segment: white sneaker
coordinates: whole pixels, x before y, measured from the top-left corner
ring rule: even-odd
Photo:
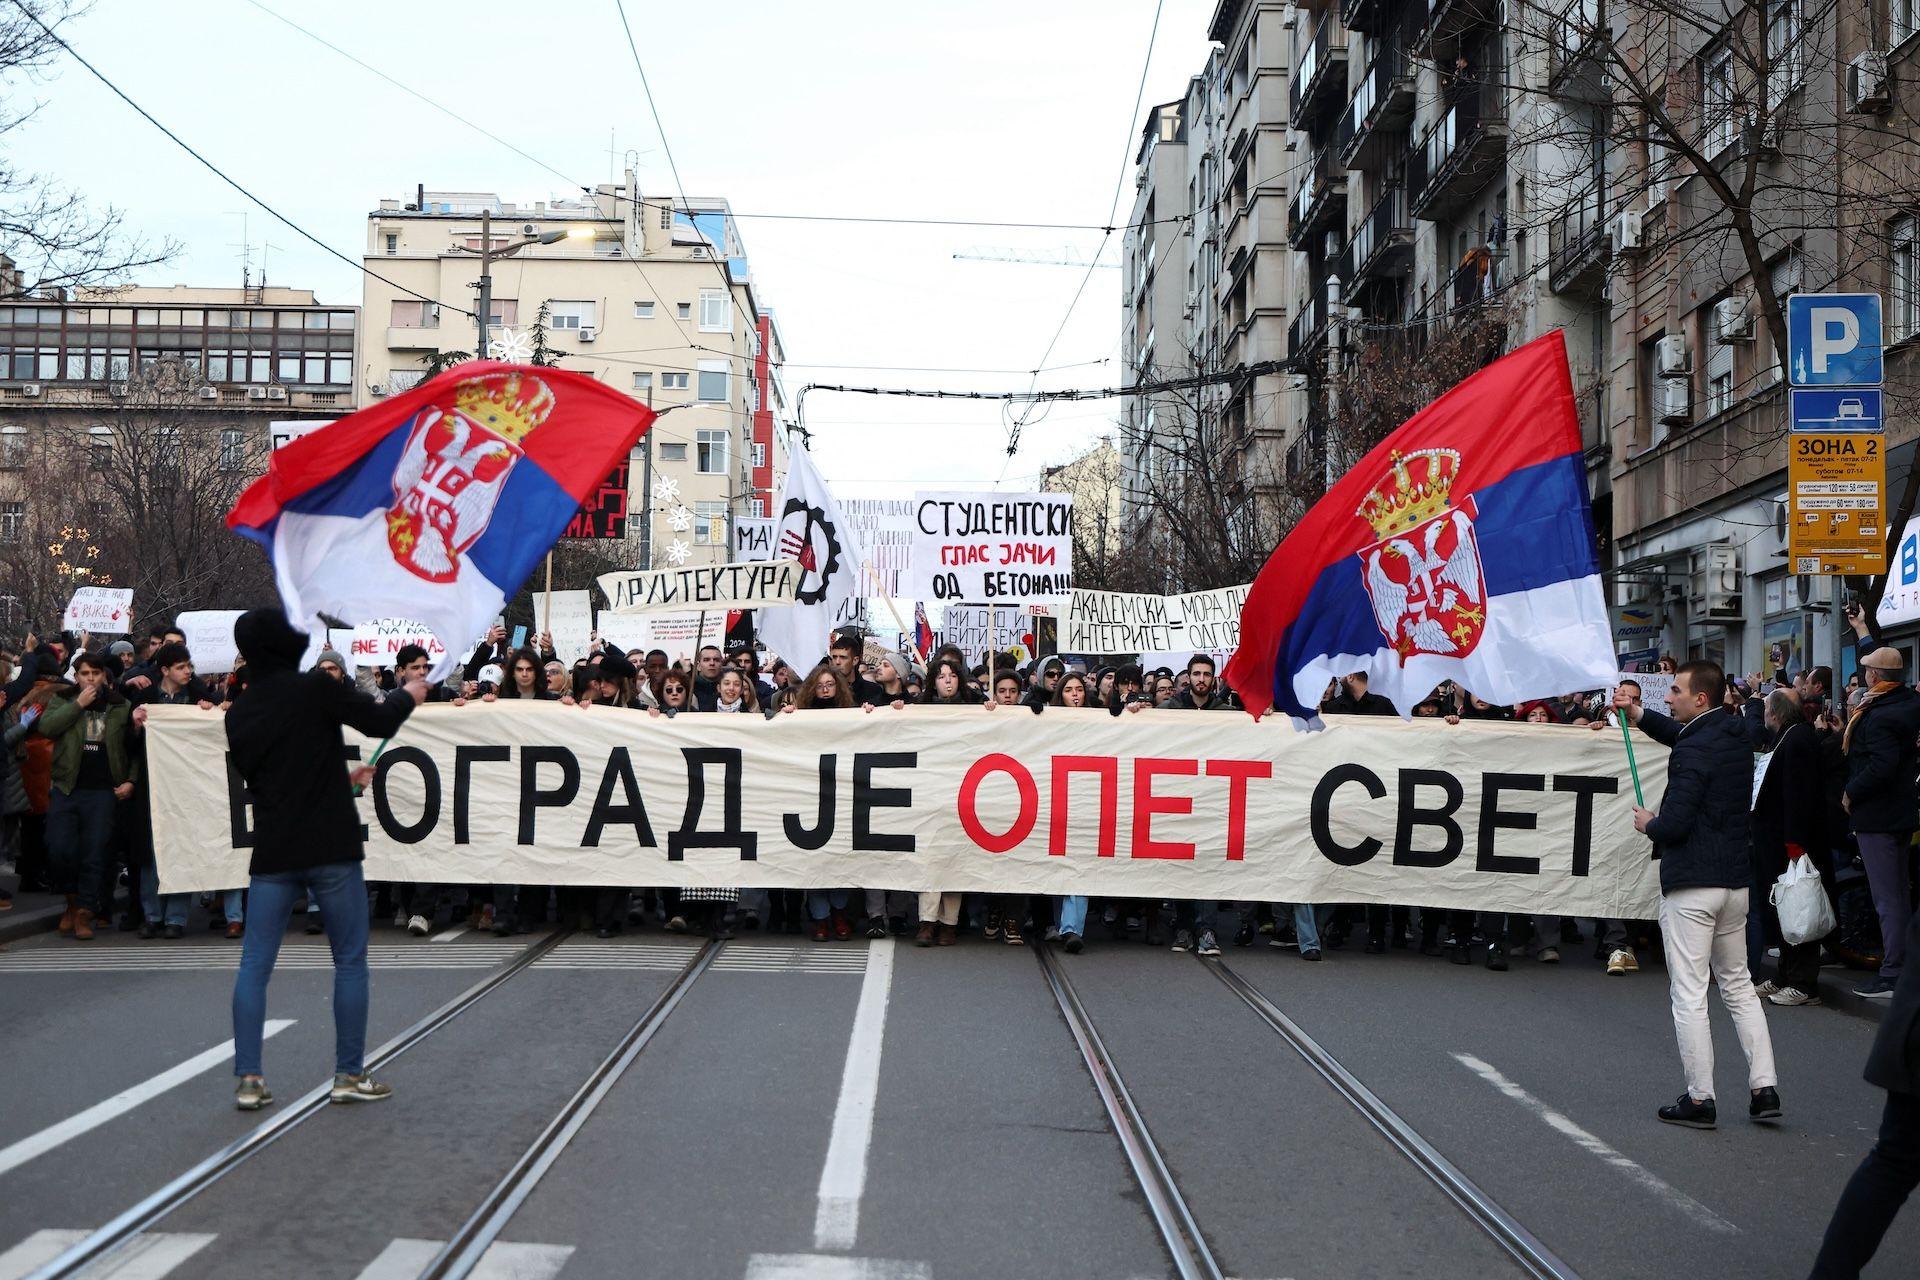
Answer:
[[[418,937],[426,937],[430,931],[430,924],[423,916],[413,915],[406,922],[407,931],[412,935]]]
[[[1754,989],[1756,994],[1764,998],[1770,998],[1782,989],[1774,980],[1769,979],[1755,984]]]
[[[1770,1004],[1786,1007],[1817,1006],[1822,1004],[1822,999],[1816,994],[1811,994],[1792,987],[1784,987],[1766,994],[1766,998]]]
[[[1609,957],[1606,972],[1611,976],[1618,976],[1638,971],[1639,966],[1632,951],[1624,948],[1614,950]]]

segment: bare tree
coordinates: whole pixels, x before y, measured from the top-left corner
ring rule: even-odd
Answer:
[[[12,261],[18,271],[0,284],[0,296],[32,296],[54,289],[121,280],[140,269],[164,262],[176,255],[179,246],[169,239],[156,246],[126,232],[124,212],[112,207],[92,208],[84,197],[51,176],[23,171],[5,156],[4,136],[22,127],[38,112],[38,103],[21,103],[21,82],[40,79],[62,50],[54,32],[88,7],[77,0],[13,0],[0,11],[0,255]]]

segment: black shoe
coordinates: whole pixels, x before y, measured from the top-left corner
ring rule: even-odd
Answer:
[[[1466,947],[1457,943],[1450,947],[1448,955],[1451,963],[1458,965],[1467,965],[1471,963],[1471,958]]]
[[[324,932],[324,929],[320,914],[316,912],[308,912],[306,916],[305,931],[306,935],[318,935]]]
[[[141,924],[138,931],[138,935],[141,940],[151,940],[159,936],[160,928],[154,921],[146,921]]]
[[[758,915],[753,912],[746,912],[741,915],[738,927],[743,931],[758,931],[760,927],[760,921]]]
[[[1499,944],[1489,944],[1485,964],[1490,971],[1503,972],[1509,970],[1509,963],[1503,946]]]
[[[864,935],[869,939],[885,939],[888,935],[887,923],[884,916],[871,916],[864,923]]]
[[[1239,947],[1246,947],[1252,945],[1255,935],[1253,924],[1249,921],[1241,923],[1233,939],[1235,945]]]
[[[185,927],[180,924],[169,924],[164,926],[163,937],[168,940],[178,940],[185,937]]]
[[[1659,1120],[1666,1123],[1699,1129],[1713,1129],[1717,1127],[1717,1108],[1714,1100],[1697,1101],[1684,1092],[1673,1104],[1659,1108],[1657,1114]]]
[[[1759,1122],[1769,1122],[1779,1120],[1782,1114],[1781,1102],[1776,1088],[1770,1086],[1763,1088],[1751,1096],[1749,1111],[1750,1119]]]
[[[1080,935],[1071,931],[1065,931],[1060,936],[1060,940],[1065,951],[1069,954],[1080,954],[1083,948],[1083,941]]]
[[[494,936],[504,938],[512,935],[514,927],[510,920],[497,916],[492,931]]]
[[[609,925],[603,925],[596,929],[596,937],[602,939],[609,939],[615,937],[619,931],[615,926]]]
[[[1877,976],[1854,990],[1854,994],[1865,999],[1880,1000],[1891,1000],[1896,985],[1894,980]]]
[[[1383,954],[1387,949],[1386,942],[1382,938],[1375,936],[1370,936],[1365,946],[1365,953],[1370,954]]]
[[[1322,960],[1322,952],[1316,948],[1303,948],[1300,952],[1300,957],[1303,961],[1314,962],[1318,962]]]

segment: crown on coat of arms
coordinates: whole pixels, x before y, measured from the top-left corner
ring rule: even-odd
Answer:
[[[458,383],[454,392],[455,409],[476,424],[516,445],[547,420],[556,403],[552,390],[541,380],[513,372],[487,374]]]
[[[1396,450],[1391,455],[1392,469],[1368,495],[1355,513],[1370,522],[1379,539],[1402,533],[1445,511],[1450,506],[1450,491],[1455,482],[1460,455],[1452,449],[1422,449],[1404,455]]]

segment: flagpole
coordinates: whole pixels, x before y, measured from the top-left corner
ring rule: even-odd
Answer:
[[[909,633],[909,629],[897,609],[890,595],[881,588],[880,597],[886,605],[904,639]],[[881,579],[874,571],[870,560],[865,566],[876,587],[880,587]],[[917,636],[911,643],[913,648],[918,649]]]
[[[372,767],[376,766],[382,754],[391,741],[391,737],[381,739],[366,763],[366,767]],[[363,792],[363,786],[356,784],[352,789],[352,793],[357,799]]]
[[[553,553],[551,547],[545,557],[545,589],[542,605],[542,623],[541,630],[543,637],[550,634],[551,601],[553,592]]]
[[[1645,808],[1644,796],[1635,758],[1631,737],[1631,729],[1623,710],[1619,716],[1630,772],[1632,779],[1637,807]]]

